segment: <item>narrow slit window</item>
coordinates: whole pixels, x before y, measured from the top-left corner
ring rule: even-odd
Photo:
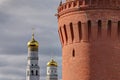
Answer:
[[[78,28],[79,36],[79,40],[83,39],[82,38],[82,33],[81,22],[79,20],[78,24]]]
[[[88,39],[90,39],[91,35],[91,21],[89,19],[88,24]]]
[[[118,32],[117,30],[118,36],[119,38],[120,36],[120,21],[118,21],[118,30],[117,28]]]
[[[38,71],[36,69],[36,75],[38,75]]]
[[[73,48],[72,56],[75,57],[75,50]]]
[[[72,41],[74,40],[74,36],[73,25],[74,24],[70,23],[70,29],[71,33]]]
[[[98,36],[101,36],[101,34],[102,30],[101,32],[102,26],[102,21],[100,19],[98,22]]]
[[[65,34],[66,42],[68,41],[67,30],[66,29],[66,25],[64,25],[64,30]]]
[[[32,69],[31,71],[31,75],[34,75],[34,73]]]
[[[112,22],[111,20],[108,21],[107,30],[107,35],[110,36],[111,36],[111,32]]]
[[[68,7],[70,8],[71,6],[70,2]]]

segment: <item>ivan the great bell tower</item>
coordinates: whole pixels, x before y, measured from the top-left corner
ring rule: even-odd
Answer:
[[[66,2],[65,3],[61,3],[59,7],[58,8],[58,26],[59,26],[58,30],[62,47],[62,74],[62,79],[65,80],[120,80],[120,0],[66,0]]]

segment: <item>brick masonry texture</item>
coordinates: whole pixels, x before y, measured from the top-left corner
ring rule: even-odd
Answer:
[[[62,47],[62,79],[65,80],[120,80],[120,5],[118,5],[120,2],[119,0],[67,0],[65,3],[61,4],[58,8],[58,30]]]

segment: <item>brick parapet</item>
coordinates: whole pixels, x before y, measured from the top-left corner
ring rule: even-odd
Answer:
[[[105,1],[107,0],[104,0],[103,4],[100,4],[100,2],[94,3],[96,2],[92,3],[88,2],[87,4],[84,0],[74,0],[76,1],[71,1],[64,3],[58,7],[58,17],[62,15],[70,12],[79,11],[88,10],[101,9],[105,9],[116,10],[120,10],[120,4],[119,6],[120,1],[116,0],[117,1],[113,3],[115,4],[110,4],[111,2],[110,1],[106,2]]]

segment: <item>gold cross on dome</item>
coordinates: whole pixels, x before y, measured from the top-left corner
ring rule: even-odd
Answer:
[[[32,28],[32,38],[34,38],[34,34],[35,28]]]

